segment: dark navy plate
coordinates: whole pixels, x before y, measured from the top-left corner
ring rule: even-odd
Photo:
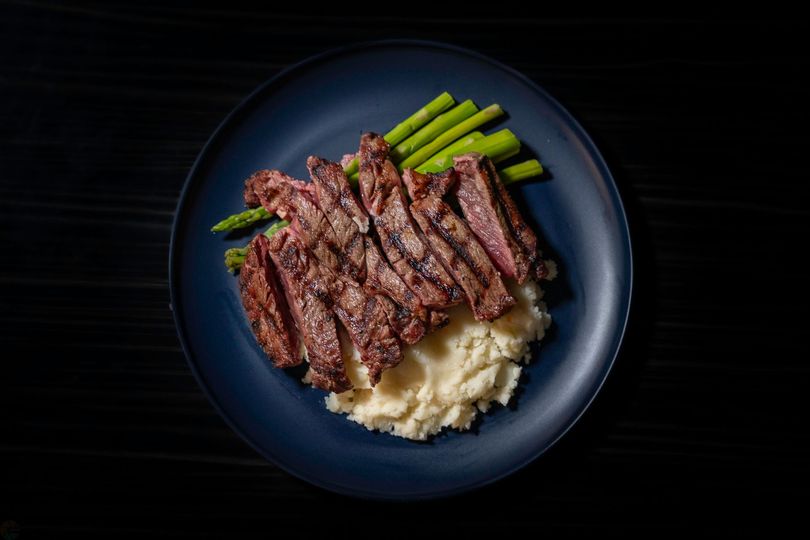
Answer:
[[[612,176],[588,135],[563,107],[526,77],[493,60],[470,51],[437,43],[397,41],[366,44],[325,53],[286,70],[259,88],[228,116],[201,152],[184,186],[173,229],[170,258],[170,285],[175,321],[191,368],[205,392],[233,429],[269,460],[305,481],[342,493],[382,499],[416,499],[448,495],[481,486],[516,471],[544,452],[575,423],[599,390],[617,354],[628,317],[632,284],[631,246],[625,214]],[[545,286],[554,325],[524,373],[514,407],[494,407],[470,433],[448,432],[422,444],[371,431],[325,409],[324,392],[302,385],[300,375],[274,369],[258,346],[246,320],[237,290],[238,280],[223,267],[223,250],[244,244],[251,236],[227,237],[209,232],[210,226],[224,216],[242,209],[242,181],[258,168],[277,168],[306,179],[305,158],[314,153],[337,161],[344,153],[355,151],[362,131],[386,131],[445,89],[460,101],[471,97],[480,107],[499,102],[509,115],[496,128],[509,127],[550,171],[549,178],[509,188],[536,226],[549,254],[559,262],[560,278]]]

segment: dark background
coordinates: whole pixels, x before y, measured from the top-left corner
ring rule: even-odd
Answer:
[[[0,3],[0,345],[0,522],[16,521],[23,538],[83,536],[273,536],[282,527],[400,533],[431,528],[479,535],[486,527],[533,532],[648,529],[652,532],[708,528],[732,534],[792,525],[807,513],[810,439],[803,405],[809,382],[806,283],[808,150],[807,21],[534,18],[522,12],[487,20],[465,11],[452,19],[366,15],[294,15],[219,6],[193,9],[45,1]],[[185,362],[168,306],[167,260],[173,212],[186,174],[205,141],[229,111],[255,87],[287,65],[328,48],[352,42],[395,37],[430,38],[470,47],[523,71],[561,101],[593,136],[616,177],[631,220],[637,275],[634,309],[625,347],[600,396],[576,427],[553,449],[521,472],[492,486],[454,499],[415,504],[383,504],[344,498],[307,485],[266,462],[228,428],[203,395]]]

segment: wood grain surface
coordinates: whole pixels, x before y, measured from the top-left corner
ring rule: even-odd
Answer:
[[[272,537],[282,529],[417,532],[424,528],[475,535],[488,527],[506,532],[659,531],[708,529],[732,534],[788,525],[806,510],[810,439],[804,405],[809,389],[806,266],[800,261],[808,241],[808,66],[806,20],[756,21],[535,19],[527,16],[442,18],[295,14],[213,7],[33,1],[0,3],[0,318],[0,524],[24,538],[108,537]],[[526,73],[569,108],[596,140],[617,180],[631,220],[637,272],[636,298],[627,343],[602,393],[577,426],[556,447],[521,472],[490,487],[453,499],[415,504],[384,504],[341,497],[307,485],[266,462],[225,425],[196,384],[179,346],[169,306],[167,260],[173,212],[188,170],[209,135],[240,100],[279,69],[325,49],[353,42],[392,37],[432,38],[476,49]]]

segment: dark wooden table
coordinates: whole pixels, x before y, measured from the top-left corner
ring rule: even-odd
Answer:
[[[782,526],[800,518],[807,505],[809,423],[802,406],[809,390],[806,266],[798,259],[808,243],[808,89],[807,22],[794,21],[537,20],[517,14],[503,20],[396,19],[366,15],[335,17],[227,10],[229,6],[190,9],[34,1],[3,3],[0,9],[0,300],[2,304],[0,331],[0,522],[25,538],[152,536],[233,537],[276,534],[281,526],[323,530],[419,531],[429,527],[475,534],[488,526],[506,531],[667,530],[709,528],[728,533]],[[167,261],[172,214],[190,165],[219,121],[251,90],[285,66],[333,46],[390,36],[438,39],[480,50],[528,74],[568,107],[594,137],[616,176],[631,219],[638,277],[633,317],[625,348],[602,393],[578,425],[551,451],[515,476],[463,497],[418,504],[379,504],[340,497],[305,484],[263,460],[227,427],[196,385],[179,346],[168,304]]]

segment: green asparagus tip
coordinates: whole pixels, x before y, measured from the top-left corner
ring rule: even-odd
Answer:
[[[236,248],[232,248],[225,251],[224,262],[227,269],[233,273],[242,267],[248,250],[247,246],[244,247]]]
[[[270,213],[262,207],[249,209],[239,213],[231,215],[214,225],[211,229],[212,232],[222,232],[247,227],[259,221],[273,217]]]

